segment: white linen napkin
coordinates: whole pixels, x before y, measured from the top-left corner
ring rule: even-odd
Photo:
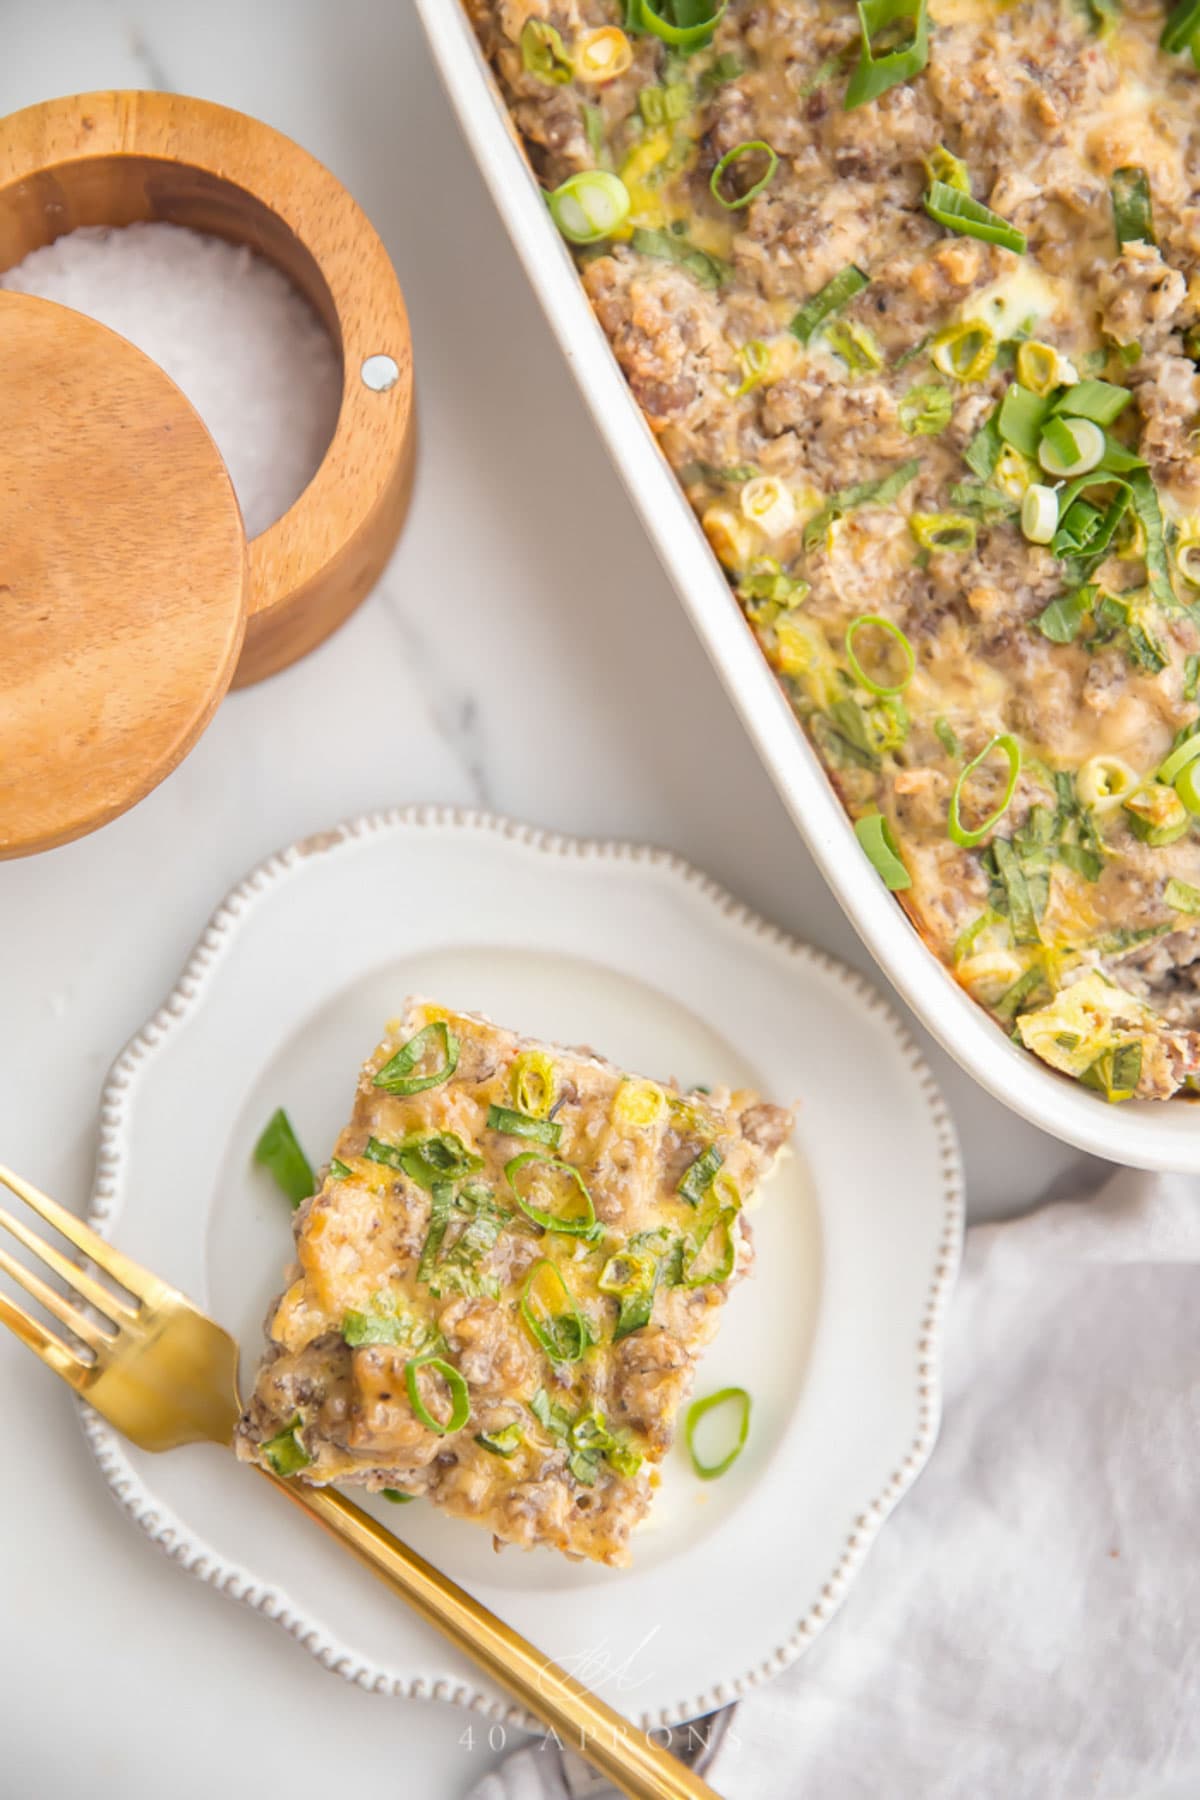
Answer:
[[[884,1529],[839,1615],[795,1667],[741,1703],[705,1778],[728,1800],[1153,1800],[1195,1800],[1200,1793],[1200,1192],[1193,1181],[1121,1171],[1094,1198],[1049,1204],[1019,1220],[971,1229],[945,1347],[945,1419],[930,1465]],[[597,1800],[611,1791],[534,1744],[474,1788],[471,1800]]]

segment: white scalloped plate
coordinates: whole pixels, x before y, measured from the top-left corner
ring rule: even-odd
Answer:
[[[518,1628],[644,1724],[669,1725],[727,1702],[795,1659],[837,1607],[881,1522],[922,1466],[936,1437],[941,1316],[961,1247],[959,1154],[945,1106],[912,1040],[863,978],[767,925],[681,861],[660,851],[558,838],[480,815],[420,810],[361,819],[268,859],[222,903],[166,1004],[119,1058],[105,1087],[92,1223],[187,1292],[241,1338],[244,1384],[261,1344],[261,1321],[290,1251],[290,1213],[249,1157],[257,1131],[274,1106],[286,1103],[315,1161],[325,1154],[350,1105],[357,1066],[410,989],[481,1010],[522,1031],[595,1046],[627,1066],[684,1080],[750,1082],[777,1099],[802,1101],[794,1155],[779,1168],[755,1217],[756,1275],[737,1290],[699,1378],[698,1392],[737,1382],[755,1396],[750,1443],[719,1483],[699,1483],[678,1448],[629,1571],[571,1564],[549,1552],[493,1554],[486,1533],[419,1504],[376,1514]],[[118,1498],[155,1541],[192,1572],[283,1624],[332,1670],[380,1692],[442,1696],[509,1718],[511,1702],[267,1488],[214,1448],[144,1456],[84,1408],[86,1436]]]

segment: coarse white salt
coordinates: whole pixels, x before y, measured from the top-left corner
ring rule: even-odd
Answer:
[[[186,395],[207,426],[227,466],[242,508],[247,537],[254,537],[285,512],[314,475],[334,434],[342,386],[341,358],[307,301],[278,269],[247,248],[167,223],[138,223],[122,228],[82,228],[35,252],[0,277],[0,288],[54,300],[96,319],[129,340],[159,364]]]

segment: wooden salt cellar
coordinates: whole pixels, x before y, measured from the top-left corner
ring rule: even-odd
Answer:
[[[91,831],[145,796],[192,747],[230,685],[245,686],[286,667],[328,637],[373,587],[397,539],[412,489],[415,437],[411,339],[401,291],[385,250],[366,217],[331,174],[289,139],[250,118],[211,103],[160,93],[109,92],[51,101],[0,120],[0,270],[76,227],[166,221],[248,245],[276,265],[310,301],[341,353],[344,389],[334,437],[313,480],[288,512],[248,545],[222,460],[192,408],[161,370],[122,339],[65,307],[0,292],[0,858],[41,850]]]

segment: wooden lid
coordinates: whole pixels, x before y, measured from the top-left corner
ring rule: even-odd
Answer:
[[[248,588],[247,549],[238,505],[219,453],[193,408],[162,370],[127,341],[79,313],[46,301],[0,292],[0,857],[23,855],[66,842],[110,820],[142,798],[176,766],[202,733],[233,678],[246,625]]]

